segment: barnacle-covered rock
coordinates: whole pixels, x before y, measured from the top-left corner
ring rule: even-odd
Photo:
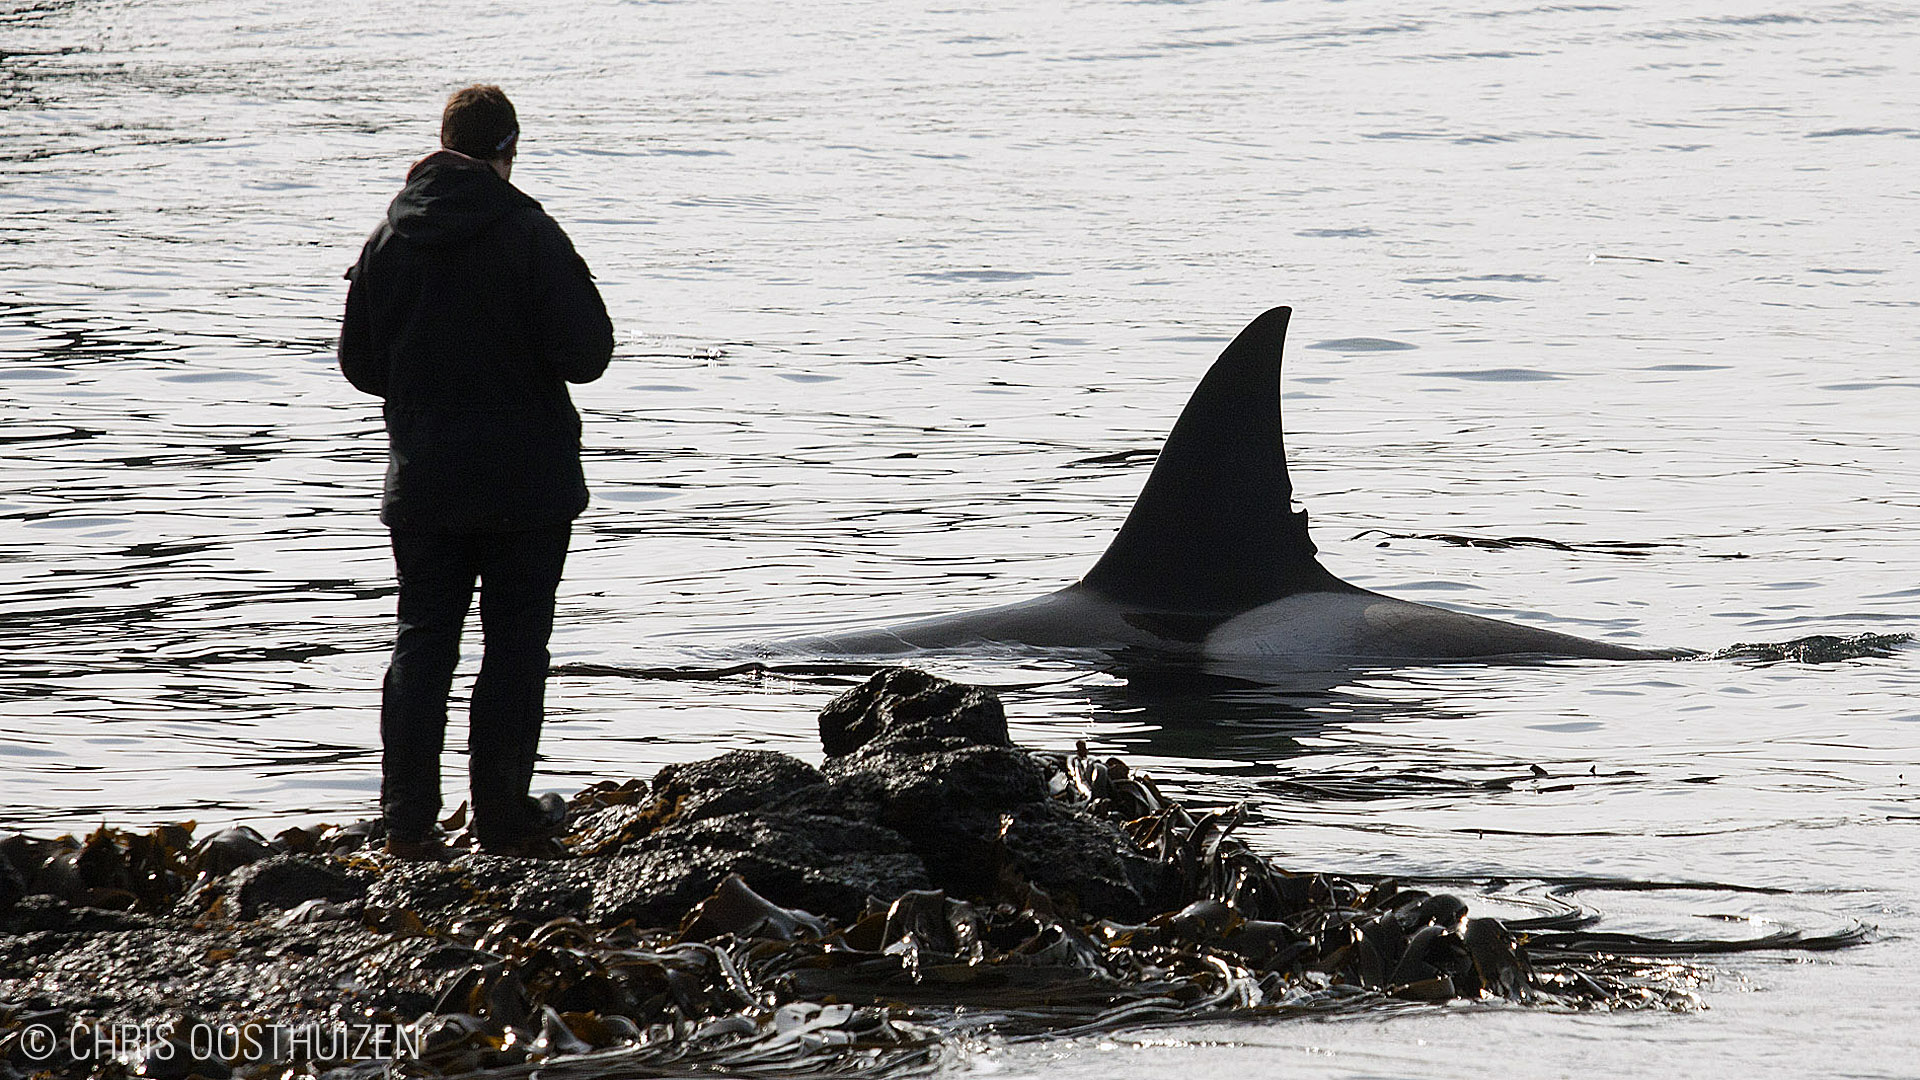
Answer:
[[[661,828],[604,863],[586,917],[601,922],[635,921],[648,926],[672,925],[730,875],[737,875],[775,903],[842,918],[858,914],[869,896],[891,896],[929,884],[924,864],[899,834],[876,825],[813,814],[769,810],[696,820]]]
[[[372,874],[364,869],[341,865],[338,861],[311,855],[276,855],[241,867],[229,876],[227,884],[238,918],[251,919],[291,910],[311,901],[351,902],[365,899]]]
[[[685,823],[766,808],[793,794],[823,785],[827,779],[818,769],[788,755],[765,751],[733,751],[712,759],[663,767],[652,782],[653,801],[673,808],[662,824]]]

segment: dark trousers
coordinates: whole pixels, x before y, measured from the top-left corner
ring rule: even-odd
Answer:
[[[426,836],[440,812],[440,763],[447,719],[447,697],[458,659],[462,627],[478,581],[484,645],[482,665],[471,695],[468,750],[474,833],[482,843],[510,843],[522,836],[528,825],[528,796],[538,745],[556,592],[566,558],[571,528],[570,524],[524,531],[453,533],[395,531],[391,534],[399,578],[398,637],[382,693],[382,811],[389,835],[412,839]]]

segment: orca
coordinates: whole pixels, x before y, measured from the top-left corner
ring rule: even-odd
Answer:
[[[1281,306],[1261,314],[1235,338],[1205,375],[1171,431],[1131,512],[1106,551],[1081,580],[1056,592],[1009,605],[911,621],[890,627],[800,638],[785,643],[782,651],[803,650],[819,655],[866,656],[1006,647],[1265,663],[1319,669],[1424,661],[1669,658],[1684,654],[1598,641],[1395,599],[1345,582],[1320,565],[1304,510],[1294,510],[1281,424],[1281,357],[1292,308]]]

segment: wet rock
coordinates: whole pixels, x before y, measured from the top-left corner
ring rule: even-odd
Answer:
[[[593,857],[613,854],[626,844],[645,836],[658,826],[658,822],[644,802],[587,809],[577,813],[568,840],[574,854],[585,857]]]
[[[256,919],[268,914],[289,911],[311,901],[347,902],[365,899],[370,882],[366,874],[346,871],[338,861],[310,855],[278,855],[241,867],[228,877],[227,886],[235,912],[242,919]]]
[[[995,813],[1048,801],[1045,768],[1025,751],[1009,747],[971,745],[923,752],[897,752],[870,748],[828,763],[828,774],[834,786],[860,788],[856,793],[877,795],[881,818],[911,818],[916,805],[930,814],[941,809]],[[791,805],[805,798],[804,793],[783,805]],[[937,805],[923,802],[930,797],[939,800]]]
[[[1175,883],[1162,863],[1145,855],[1116,827],[1090,814],[1078,813],[1050,799],[1047,768],[1008,739],[1003,709],[991,691],[949,682],[921,672],[901,669],[882,673],[830,703],[820,716],[829,788],[800,794],[781,804],[875,822],[903,835],[922,859],[936,887],[958,896],[993,897],[1002,890],[1009,870],[1089,915],[1127,920],[1155,914],[1173,900]]]
[[[891,744],[898,751],[913,752],[969,745],[1012,746],[1001,701],[988,689],[956,683],[914,669],[896,668],[877,673],[867,683],[835,698],[820,713],[819,730],[824,750],[830,760],[876,744]]]
[[[768,812],[735,814],[674,825],[658,830],[626,853],[606,861],[598,875],[588,921],[606,924],[633,918],[641,926],[674,926],[692,907],[713,893],[729,874],[738,874],[751,889],[775,904],[846,920],[860,913],[869,896],[889,898],[909,890],[929,887],[925,866],[901,836],[885,828],[820,815]]]
[[[389,1009],[410,1018],[431,1005],[431,974],[414,971],[412,961],[435,943],[433,938],[380,934],[350,923],[280,926],[265,922],[235,924],[216,919],[192,922],[150,918],[141,925],[76,927],[52,934],[0,937],[0,994],[6,991],[6,979],[27,974],[32,991],[80,1014],[105,1019],[162,1017],[182,1008],[234,1018],[261,1017],[288,1020],[338,1006]]]
[[[479,883],[483,900],[527,919],[543,922],[556,918],[579,915],[589,909],[605,864],[603,860],[535,860],[475,854],[461,861],[473,881]]]
[[[733,751],[712,759],[663,767],[653,782],[653,799],[676,806],[670,821],[690,822],[763,808],[792,793],[825,784],[826,778],[819,770],[791,756],[767,751]]]
[[[0,915],[0,934],[10,935],[87,933],[144,929],[153,925],[152,920],[136,913],[71,904],[57,897],[41,893],[26,895],[8,911]]]
[[[819,770],[791,756],[767,751],[734,751],[708,760],[665,766],[656,776],[649,797],[637,803],[586,810],[575,823],[573,842],[575,853],[592,856],[615,854],[662,827],[766,808],[792,796],[824,787],[826,779]]]
[[[1017,808],[1005,823],[1000,837],[1011,869],[1020,878],[1038,885],[1057,901],[1089,917],[1136,921],[1166,911],[1179,903],[1178,881],[1168,864],[1145,857],[1115,825],[1071,811],[1055,802]]]
[[[473,879],[466,866],[433,862],[398,862],[386,867],[369,888],[364,899],[370,907],[386,910],[408,910],[423,914],[462,910],[479,905],[484,890]]]
[[[1038,806],[1048,797],[1044,770],[1028,753],[1010,747],[972,746],[928,752],[889,752],[880,744],[871,744],[854,754],[828,763],[831,791],[822,794],[822,801],[838,802],[849,814],[872,806],[872,821],[903,836],[926,865],[935,886],[960,897],[992,896],[998,892],[1003,861],[1000,837],[1002,816],[1021,808]]]
[[[589,908],[605,859],[528,859],[472,853],[448,863],[410,862],[389,864],[369,888],[365,900],[372,910],[411,914],[427,921],[473,911],[511,912],[522,919],[543,922],[557,917],[582,914]]]

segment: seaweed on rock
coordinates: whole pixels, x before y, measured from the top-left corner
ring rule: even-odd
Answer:
[[[1018,1039],[1207,1018],[1337,1012],[1480,998],[1555,1009],[1694,1008],[1698,971],[1672,957],[1690,944],[1599,935],[1566,911],[1527,923],[1472,916],[1462,899],[1395,884],[1288,872],[1235,836],[1242,811],[1186,808],[1120,760],[1015,748],[992,692],[894,668],[839,698],[822,715],[824,769],[776,753],[740,752],[662,770],[652,783],[602,781],[570,800],[567,859],[530,861],[467,852],[447,863],[402,863],[380,854],[378,823],[287,830],[270,840],[244,828],[195,839],[192,822],[139,834],[103,828],[83,839],[0,839],[0,1080],[18,1075],[251,1077],[375,1073],[398,1057],[407,1076],[814,1075],[881,1077],[931,1072],[954,1040],[983,1032]],[[1763,940],[1759,946],[1835,947],[1836,939]],[[341,1032],[385,1032],[376,1044],[343,1042]]]

